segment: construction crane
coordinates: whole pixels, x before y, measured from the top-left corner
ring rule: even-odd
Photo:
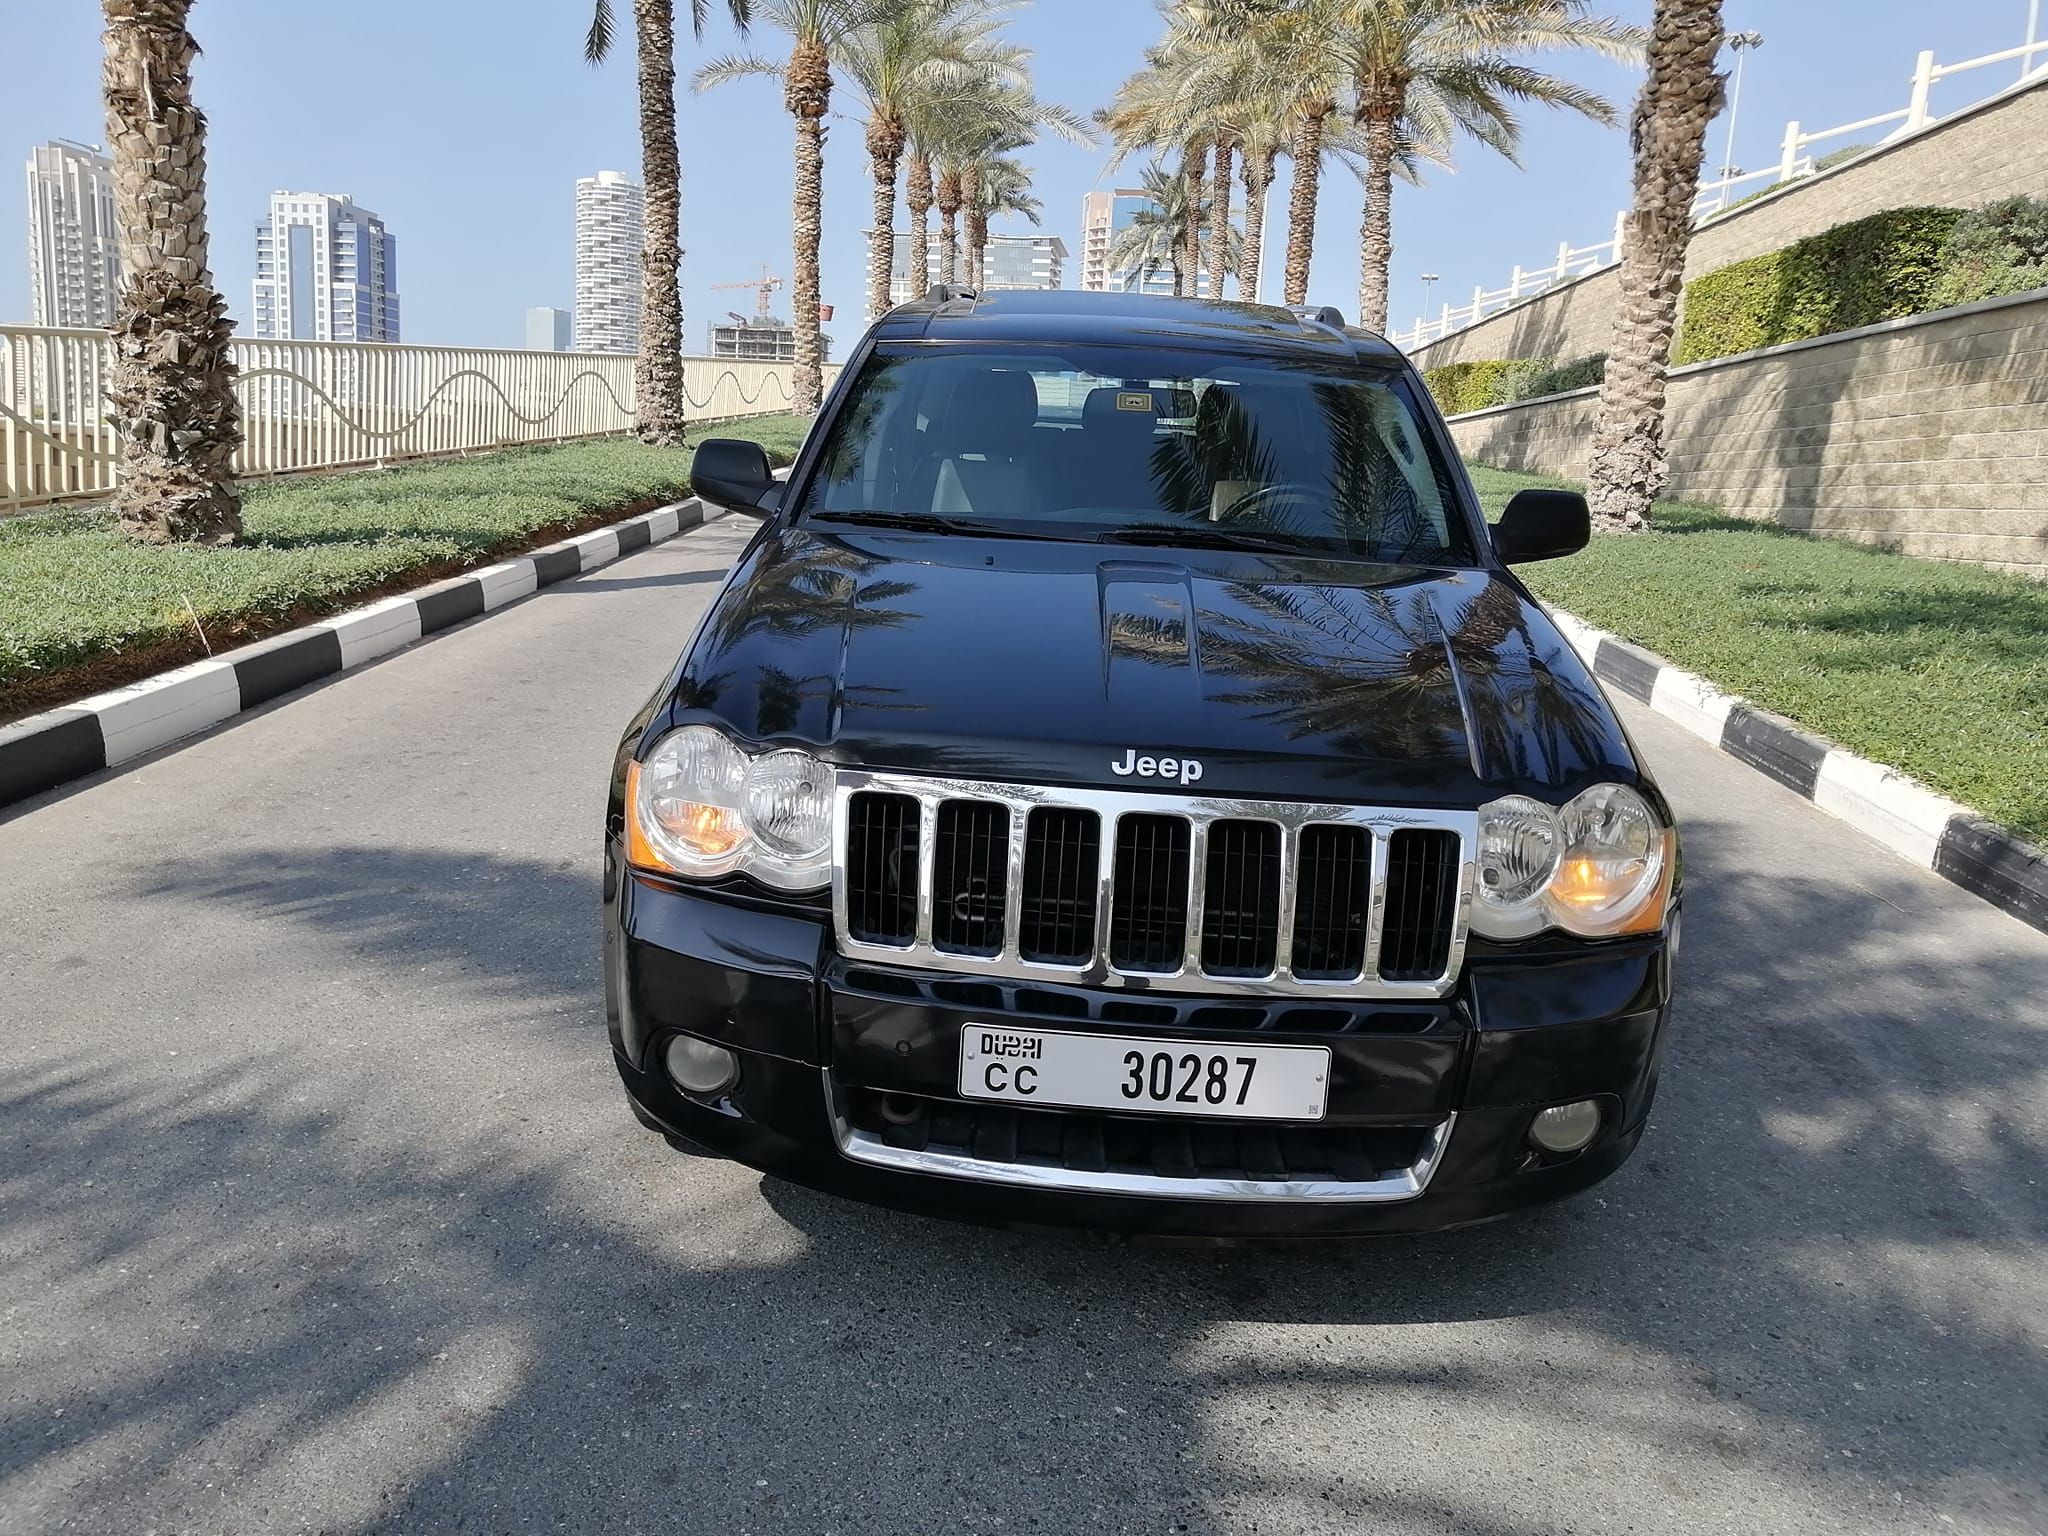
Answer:
[[[769,268],[764,264],[760,279],[711,285],[714,291],[751,288],[756,290],[757,300],[756,317],[764,320],[771,317],[772,296],[775,290],[784,286],[784,280],[770,274]]]

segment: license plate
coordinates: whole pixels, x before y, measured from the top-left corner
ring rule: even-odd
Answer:
[[[1088,1108],[1235,1118],[1321,1120],[1325,1114],[1331,1057],[1328,1047],[1220,1044],[1213,1041],[1150,1039],[968,1024],[962,1031],[959,1090],[963,1097],[1032,1106]]]

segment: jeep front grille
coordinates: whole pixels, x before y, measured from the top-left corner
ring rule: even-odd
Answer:
[[[1145,989],[1299,995],[1426,997],[1448,992],[1461,963],[1471,896],[1476,814],[1013,785],[841,770],[835,802],[834,914],[839,947],[847,957],[945,970]]]

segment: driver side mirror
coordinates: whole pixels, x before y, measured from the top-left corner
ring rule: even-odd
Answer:
[[[1526,489],[1513,496],[1490,533],[1495,550],[1502,562],[1512,564],[1557,558],[1577,553],[1589,545],[1591,533],[1590,514],[1586,498],[1578,492],[1549,489]]]
[[[773,494],[779,490],[764,449],[756,442],[733,439],[709,439],[697,446],[690,473],[691,490],[699,499],[714,506],[759,517],[771,509]]]

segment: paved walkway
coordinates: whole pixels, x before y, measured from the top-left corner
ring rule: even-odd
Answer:
[[[604,1045],[596,967],[597,851],[603,778],[621,723],[659,679],[747,530],[728,521],[631,559],[0,822],[0,1531],[1151,1532],[1694,1532],[2043,1531],[2048,1513],[2048,940],[1904,864],[1753,773],[1631,706],[1628,718],[1685,818],[1691,874],[1680,1019],[1651,1136],[1625,1173],[1582,1200],[1525,1220],[1434,1238],[1296,1251],[1166,1250],[994,1233],[867,1210],[672,1151],[628,1119]]]

